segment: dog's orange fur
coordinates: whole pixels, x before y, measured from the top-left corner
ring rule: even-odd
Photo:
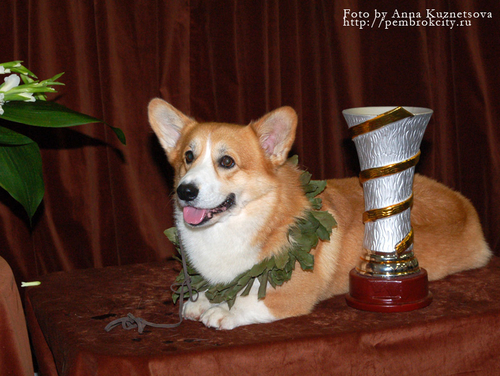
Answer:
[[[155,100],[150,104],[150,122],[166,150],[169,161],[176,168],[176,185],[187,170],[182,158],[194,137],[205,139],[209,135],[215,146],[221,140],[227,145],[228,151],[235,159],[237,169],[217,172],[228,192],[235,186],[247,185],[254,199],[244,209],[255,216],[262,212],[262,227],[252,240],[253,244],[259,247],[261,260],[281,252],[288,244],[288,227],[309,208],[309,202],[303,193],[299,180],[300,170],[285,162],[286,156],[294,141],[297,118],[292,108],[282,108],[245,127],[230,124],[210,123],[199,124],[172,108],[183,123],[178,143],[170,144],[158,119],[166,105]],[[297,265],[290,281],[275,289],[269,288],[264,303],[276,318],[295,316],[309,313],[316,303],[331,296],[348,292],[348,272],[357,265],[363,252],[362,245],[364,229],[362,218],[364,204],[362,188],[357,178],[328,180],[327,188],[321,195],[324,210],[330,211],[339,225],[333,231],[330,241],[321,242],[311,251],[315,258],[314,271],[304,271]],[[484,266],[492,255],[485,241],[476,211],[465,197],[435,181],[416,174],[414,182],[414,202],[411,217],[415,235],[414,250],[421,266],[427,270],[430,280],[435,280],[459,271]],[[269,151],[269,142],[266,138],[273,128],[283,124],[275,119],[278,115],[288,121],[288,127],[277,131],[281,137]]]

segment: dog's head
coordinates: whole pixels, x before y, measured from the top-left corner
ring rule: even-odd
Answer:
[[[175,169],[175,179],[178,207],[182,212],[184,221],[188,226],[195,227],[207,226],[222,220],[229,215],[235,215],[250,203],[266,195],[276,186],[276,172],[286,161],[288,153],[294,141],[297,122],[297,115],[291,107],[282,107],[245,126],[221,123],[198,123],[161,99],[153,99],[148,106],[149,121],[167,155],[169,162]]]

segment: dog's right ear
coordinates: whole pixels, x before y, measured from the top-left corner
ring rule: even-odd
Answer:
[[[159,98],[155,98],[148,104],[148,114],[150,125],[157,136],[162,146],[165,150],[169,159],[174,148],[178,140],[179,140],[182,128],[188,124],[194,123],[195,121],[184,114],[165,101]]]
[[[298,120],[296,112],[290,107],[286,106],[277,109],[269,113],[251,124],[257,134],[262,148],[268,157],[275,166],[281,166],[287,159],[287,155],[291,148],[295,138],[295,134]]]

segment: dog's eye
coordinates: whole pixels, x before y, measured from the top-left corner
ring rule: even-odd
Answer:
[[[219,161],[219,165],[224,168],[230,168],[234,167],[235,163],[234,159],[229,156],[223,156]]]
[[[194,155],[192,151],[190,150],[189,150],[185,152],[185,160],[187,164],[188,164],[192,163],[194,159]]]

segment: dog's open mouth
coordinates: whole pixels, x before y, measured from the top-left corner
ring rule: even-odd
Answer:
[[[216,215],[225,212],[235,204],[235,194],[231,193],[222,204],[214,208],[210,209],[204,209],[198,208],[191,206],[187,206],[183,208],[183,215],[185,222],[193,226],[197,226],[205,223],[212,219]]]

